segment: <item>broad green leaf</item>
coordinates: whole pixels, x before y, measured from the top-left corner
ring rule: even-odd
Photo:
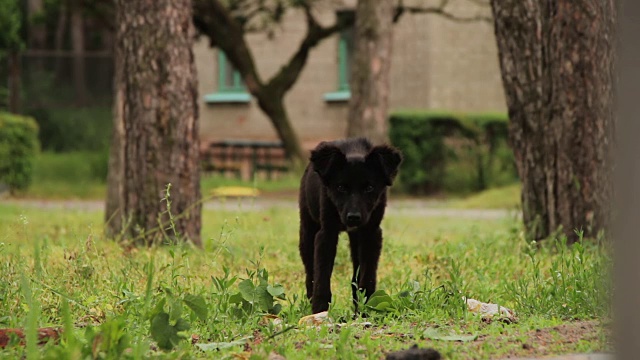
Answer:
[[[273,306],[272,314],[276,315],[280,313],[282,309],[282,305],[278,303]]]
[[[170,299],[170,308],[169,312],[170,316],[170,321],[172,322],[176,321],[181,318],[183,310],[183,308],[182,303],[177,299],[172,299],[174,298]]]
[[[269,293],[265,287],[260,287],[256,289],[256,295],[258,304],[260,308],[263,312],[267,312],[271,310],[273,306],[273,298]]]
[[[239,288],[240,292],[242,295],[243,299],[247,301],[252,304],[256,301],[256,296],[255,287],[252,281],[248,279],[246,279],[239,283]]]
[[[285,291],[283,286],[279,284],[277,284],[273,286],[269,285],[267,286],[267,290],[269,294],[276,298],[281,296],[284,295]]]
[[[381,311],[386,311],[392,309],[391,303],[386,301],[384,301],[379,303],[374,307],[372,307],[376,310]]]
[[[182,340],[186,337],[178,333],[189,329],[189,323],[183,319],[178,319],[175,325],[170,325],[169,320],[169,314],[162,312],[152,318],[151,323],[151,335],[161,349],[170,350],[178,344]]]
[[[388,309],[392,308],[393,300],[384,290],[379,290],[374,292],[371,296],[366,303],[366,306],[376,310],[382,311],[386,311]]]
[[[244,299],[241,293],[239,292],[235,294],[234,294],[229,297],[229,303],[234,304],[238,304],[243,302],[244,300]]]
[[[164,312],[164,307],[166,303],[166,298],[164,297],[162,297],[158,303],[156,305],[151,311],[149,315],[149,319],[152,319],[157,315],[163,312]]]
[[[208,317],[208,308],[206,303],[204,299],[201,295],[196,295],[186,294],[183,300],[188,307],[203,321],[206,321]]]

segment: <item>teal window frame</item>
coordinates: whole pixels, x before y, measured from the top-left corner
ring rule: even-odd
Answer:
[[[218,88],[217,92],[205,95],[204,98],[205,102],[210,103],[249,103],[252,97],[247,92],[241,76],[239,72],[233,68],[232,64],[227,59],[223,51],[218,50]],[[227,75],[229,70],[232,70],[232,84],[227,84]]]
[[[337,91],[326,93],[324,95],[324,100],[328,102],[342,102],[349,101],[351,95],[349,86],[350,68],[349,63],[350,57],[348,40],[349,32],[354,32],[352,27],[341,32],[338,42],[338,84]]]

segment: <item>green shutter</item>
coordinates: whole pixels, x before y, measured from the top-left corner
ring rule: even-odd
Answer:
[[[232,68],[232,64],[227,60],[226,56],[222,50],[218,50],[218,92],[246,92],[240,73],[236,70],[233,70],[233,73],[231,77],[231,83],[227,83],[227,74]]]

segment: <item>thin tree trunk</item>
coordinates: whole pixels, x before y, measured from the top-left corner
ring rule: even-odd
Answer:
[[[168,240],[190,240],[200,247],[201,209],[199,183],[197,81],[192,47],[194,35],[191,0],[171,0],[139,1],[117,0],[116,75],[116,107],[114,117],[114,133],[107,206],[107,218],[120,216],[124,221],[115,221],[109,224],[110,234],[116,234],[123,231],[128,240],[142,240],[147,244]],[[171,203],[170,214],[165,197],[165,187],[171,183],[170,198]]]
[[[9,76],[8,83],[9,81],[9,89],[8,108],[10,112],[15,113],[20,113],[20,102],[21,80],[20,59],[20,55],[18,51],[12,50],[9,54],[8,58]]]
[[[73,57],[73,72],[75,95],[77,105],[83,105],[86,101],[86,87],[85,64],[85,57],[84,50],[85,46],[84,29],[84,20],[82,12],[82,3],[78,0],[72,2],[70,20]]]
[[[491,0],[502,75],[510,118],[510,143],[514,151],[522,186],[523,218],[530,237],[537,240],[551,236],[560,228],[571,243],[577,239],[574,229],[584,230],[585,236],[591,237],[608,228],[611,194],[611,154],[614,128],[612,95],[615,24],[616,12],[613,0],[545,0],[539,1]]]
[[[125,154],[124,107],[125,88],[121,82],[126,77],[123,73],[125,66],[125,57],[120,55],[116,47],[116,55],[114,58],[114,68],[115,72],[114,77],[114,89],[113,122],[109,153],[108,171],[107,180],[107,195],[105,209],[106,234],[110,237],[114,237],[118,235],[123,231],[126,220],[123,209],[124,203],[124,168]]]
[[[393,28],[394,5],[392,0],[381,0],[375,1],[361,0],[357,3],[355,26],[355,48],[350,83],[351,97],[349,105],[349,111],[347,137],[365,136],[375,143],[388,142],[388,116]]]
[[[43,15],[44,5],[42,0],[28,0],[28,9],[29,21],[30,25],[29,27],[28,44],[30,48],[40,50],[46,48],[46,29],[43,22],[38,19],[39,16]]]
[[[43,16],[44,7],[43,0],[28,0],[27,4],[29,20],[28,35],[28,47],[31,49],[35,49],[39,50],[46,49],[46,28],[44,23],[39,17]],[[35,70],[44,71],[44,62],[42,58],[37,58],[31,63]]]

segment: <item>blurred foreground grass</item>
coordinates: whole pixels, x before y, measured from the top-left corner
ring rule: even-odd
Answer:
[[[353,320],[350,302],[351,267],[346,237],[340,240],[332,284],[334,299],[329,315],[348,326],[311,328],[297,327],[298,320],[311,310],[304,294],[304,273],[297,250],[297,211],[277,208],[258,212],[203,211],[203,251],[183,246],[166,246],[149,249],[125,249],[102,237],[102,211],[28,208],[0,203],[0,327],[24,327],[30,335],[40,326],[67,326],[68,331],[60,344],[49,343],[41,347],[10,346],[0,352],[0,358],[20,358],[27,353],[37,358],[220,358],[265,359],[274,352],[288,359],[382,359],[387,351],[407,348],[415,343],[435,348],[448,359],[495,359],[511,356],[533,356],[607,350],[609,345],[602,325],[607,317],[604,280],[609,262],[606,249],[587,243],[568,248],[552,240],[538,248],[523,241],[520,225],[512,220],[481,220],[389,216],[384,223],[385,242],[379,270],[379,289],[385,290],[388,305],[368,310],[370,326],[362,326],[362,319]],[[519,322],[484,321],[466,310],[462,296],[499,304],[516,310]],[[275,324],[266,314],[276,309],[282,324]],[[261,291],[263,284],[270,294],[282,294],[280,301]],[[151,321],[166,311],[168,322]],[[164,338],[172,350],[157,349]],[[204,350],[189,341],[194,334]]]

